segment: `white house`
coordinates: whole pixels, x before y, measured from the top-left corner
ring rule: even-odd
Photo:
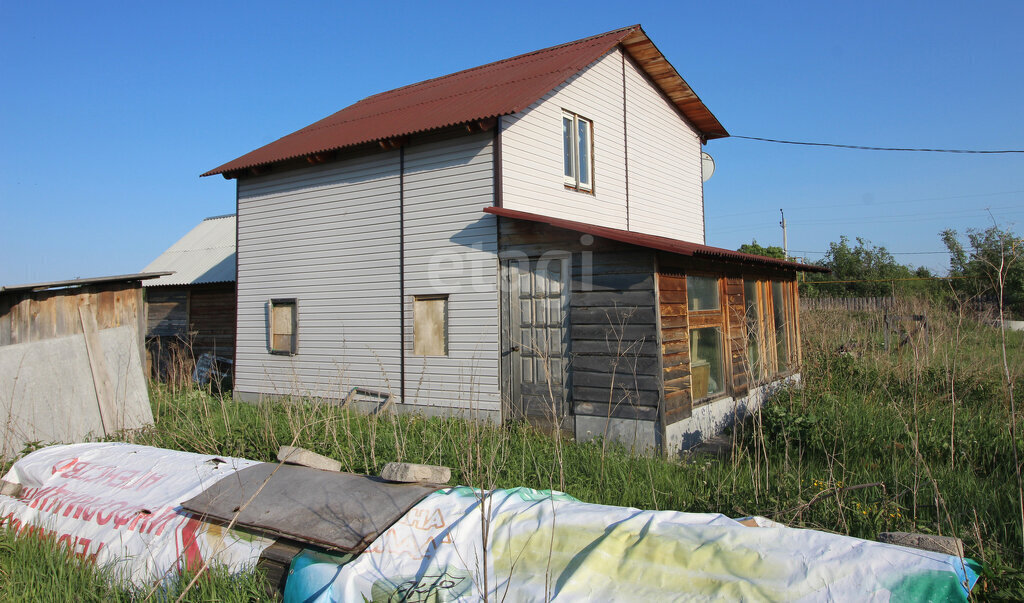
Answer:
[[[465,413],[500,420],[520,418],[582,438],[605,436],[665,450],[684,449],[722,427],[735,410],[756,402],[760,386],[794,375],[799,368],[795,273],[812,267],[705,246],[701,145],[728,133],[640,28],[633,26],[377,94],[204,174],[237,179],[238,303],[235,393],[242,399],[294,394],[341,400],[393,397],[399,410],[427,413]]]

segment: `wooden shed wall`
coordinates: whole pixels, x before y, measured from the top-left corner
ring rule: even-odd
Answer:
[[[144,330],[144,317],[141,286],[138,281],[109,283],[34,292],[22,291],[0,293],[0,345],[7,345],[32,342],[83,333],[79,307],[88,307],[95,317],[98,330],[129,325],[134,326],[139,334],[140,352]]]
[[[657,319],[655,305],[653,251],[598,238],[588,245],[583,244],[579,233],[525,221],[500,219],[499,242],[502,255],[524,254],[534,258],[553,251],[570,252],[572,259],[572,279],[569,316],[570,328],[570,380],[573,415],[657,420],[660,397]],[[510,375],[507,359],[502,373]],[[503,312],[503,320],[508,320],[507,307]],[[507,338],[507,327],[502,331]]]
[[[189,307],[189,331],[192,335],[192,347],[195,358],[206,352],[222,357],[232,358],[234,353],[236,305],[235,296],[235,284],[231,282],[194,286],[190,292]]]
[[[689,328],[702,325],[690,325],[687,309],[686,273],[720,276],[720,293],[725,353],[724,373],[727,377],[724,395],[743,396],[749,391],[749,372],[746,348],[746,322],[744,298],[744,278],[781,280],[788,283],[796,300],[795,273],[775,270],[761,267],[694,259],[670,254],[659,254],[657,279],[661,337],[662,371],[665,388],[665,423],[670,424],[691,417],[694,400],[691,395]],[[799,357],[798,343],[795,356]],[[798,323],[795,328],[798,334]]]

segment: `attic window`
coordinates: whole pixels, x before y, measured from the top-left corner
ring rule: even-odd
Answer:
[[[565,186],[576,190],[593,191],[592,128],[592,122],[571,112],[563,111],[562,115],[563,135],[563,170]]]
[[[297,353],[297,302],[295,298],[288,298],[284,299],[271,299],[270,304],[269,329],[269,351],[273,354],[293,355]]]

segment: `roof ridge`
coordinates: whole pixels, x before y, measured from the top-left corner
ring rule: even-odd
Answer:
[[[478,70],[522,59],[528,57],[591,41],[620,32],[631,32],[642,27],[638,24],[611,30],[603,33],[541,49],[536,50],[511,57],[491,62],[443,75],[377,93],[356,102],[361,102],[386,95],[391,95],[403,91],[450,78]]]

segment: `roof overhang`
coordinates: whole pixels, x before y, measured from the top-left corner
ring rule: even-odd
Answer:
[[[673,66],[650,39],[638,24],[620,43],[633,60],[640,66],[686,118],[698,131],[704,140],[728,137],[729,133],[711,112]]]
[[[574,231],[637,246],[685,256],[782,269],[786,270],[828,273],[829,269],[819,266],[788,261],[715,247],[630,231],[599,226],[498,207],[484,207],[483,212],[502,217],[546,224],[555,227]]]

